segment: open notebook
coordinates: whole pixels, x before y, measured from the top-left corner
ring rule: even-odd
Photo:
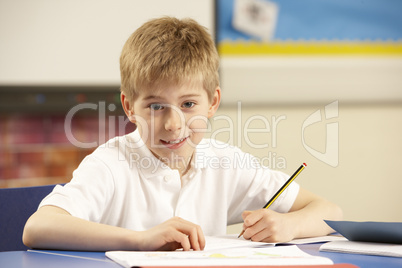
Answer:
[[[327,258],[309,255],[301,250],[296,246],[280,246],[274,247],[274,244],[252,242],[241,238],[238,239],[233,236],[224,236],[220,237],[206,237],[206,248],[202,251],[178,251],[166,252],[154,251],[150,252],[130,251],[112,251],[106,252],[106,256],[125,267],[142,266],[242,266],[293,265],[317,265],[334,264],[331,260]]]

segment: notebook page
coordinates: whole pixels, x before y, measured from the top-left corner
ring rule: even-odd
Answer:
[[[292,246],[273,247],[251,248],[244,247],[204,251],[175,251],[167,252],[155,251],[151,252],[129,251],[112,251],[106,252],[106,256],[116,262],[125,267],[158,266],[246,266],[288,265],[316,265],[333,264],[332,260],[328,258],[309,255],[294,245]]]
[[[339,252],[346,253],[352,253],[368,255],[376,255],[396,257],[402,257],[402,245],[394,244],[376,243],[368,242],[346,241],[333,241],[323,244],[320,248],[321,251]]]
[[[270,246],[274,246],[276,245],[272,243],[260,242],[254,242],[250,240],[247,240],[242,237],[238,238],[237,235],[225,235],[223,236],[206,236],[206,245],[204,249],[204,251],[233,248],[240,247],[253,247]]]

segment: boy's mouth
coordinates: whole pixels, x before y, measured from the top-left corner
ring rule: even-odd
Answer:
[[[172,140],[167,140],[169,141],[163,140],[161,138],[161,143],[166,146],[170,148],[175,149],[181,147],[182,143],[183,145],[184,143],[188,137],[184,137],[184,138]]]

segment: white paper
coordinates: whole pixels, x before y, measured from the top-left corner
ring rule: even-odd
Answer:
[[[259,247],[264,246],[266,247],[270,246],[274,246],[276,245],[272,243],[260,242],[254,242],[250,240],[247,240],[242,237],[238,238],[238,234],[230,234],[232,235],[218,236],[206,236],[206,245],[204,249],[204,251],[215,250],[232,248],[241,247]]]
[[[337,252],[348,253],[352,253],[368,255],[377,255],[395,257],[402,257],[402,245],[396,244],[377,243],[367,242],[345,241],[333,241],[323,244],[320,248],[321,251]]]
[[[251,242],[243,239],[239,239],[240,242],[235,242],[232,236],[227,237],[206,237],[207,244],[211,241],[212,246],[207,247],[205,251],[172,251],[168,252],[154,251],[112,251],[106,252],[106,256],[116,262],[125,267],[142,266],[214,266],[223,265],[227,266],[276,265],[303,265],[334,264],[331,260],[327,258],[309,255],[301,250],[296,246],[285,246],[275,247],[271,244],[263,244]],[[226,248],[218,247],[218,243],[222,246],[226,246]],[[243,247],[239,245],[243,243]]]

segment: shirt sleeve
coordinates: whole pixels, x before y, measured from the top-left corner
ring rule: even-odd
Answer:
[[[114,190],[113,177],[109,169],[105,163],[94,156],[90,155],[85,158],[79,166],[73,173],[72,181],[63,186],[57,185],[51,193],[45,197],[39,205],[39,208],[43,206],[50,205],[64,209],[72,215],[79,218],[96,222],[99,222],[112,195]]]

